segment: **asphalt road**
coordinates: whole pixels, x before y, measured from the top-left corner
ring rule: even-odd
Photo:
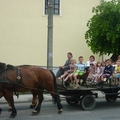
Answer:
[[[32,110],[33,109],[29,109],[30,102],[22,103],[16,103],[15,105],[17,109],[18,114],[17,115],[15,118],[12,119],[17,120],[120,120],[120,115],[119,110],[120,112],[120,102],[119,98],[116,102],[112,103],[110,103],[106,102],[104,98],[98,98],[100,99],[96,99],[96,105],[94,109],[90,111],[83,111],[80,106],[81,105],[74,106],[70,106],[65,102],[67,101],[62,101],[62,103],[64,107],[63,112],[62,114],[58,114],[56,105],[55,105],[50,101],[43,102],[41,109],[41,113],[35,116],[31,116]],[[8,112],[8,109],[7,104],[2,104],[0,106],[3,110],[1,115],[0,116],[0,120],[9,120],[13,118],[9,118],[10,112]]]

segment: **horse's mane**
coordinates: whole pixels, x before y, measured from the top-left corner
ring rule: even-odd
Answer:
[[[7,67],[7,69],[12,70],[14,70],[16,67],[12,65],[8,64]]]
[[[2,70],[6,68],[6,64],[1,62],[0,63],[0,69]]]
[[[29,67],[33,65],[31,65],[19,65],[16,67]]]
[[[1,70],[5,69],[12,70],[16,69],[16,67],[12,65],[0,62],[0,68]]]

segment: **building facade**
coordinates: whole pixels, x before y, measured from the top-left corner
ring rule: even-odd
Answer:
[[[48,0],[0,0],[0,61],[3,62],[15,65],[28,64],[47,66],[47,29],[48,23],[47,10],[47,6],[46,1]],[[88,20],[93,16],[92,11],[92,7],[99,5],[101,0],[54,0],[55,5],[54,3],[53,30],[53,66],[56,66],[63,65],[66,59],[66,53],[68,52],[72,52],[75,59],[77,60],[79,56],[83,56],[85,63],[89,58],[89,56],[93,54],[89,47],[87,46],[85,38],[85,33],[88,29],[86,23],[87,25]],[[96,61],[100,61],[99,55],[95,55],[96,59]]]

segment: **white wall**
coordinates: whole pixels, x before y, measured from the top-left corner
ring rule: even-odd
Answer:
[[[44,12],[44,0],[0,0],[0,61],[3,62],[15,65],[24,64],[46,65],[47,61],[47,16],[43,14]],[[94,7],[100,4],[100,0],[61,0],[61,15],[59,16],[54,16],[54,20],[53,22],[54,26],[53,41],[53,65],[56,66],[62,65],[66,59],[66,53],[70,51],[73,53],[75,59],[77,59],[81,54],[84,58],[86,62],[87,61],[90,55],[93,54],[90,49],[87,45],[84,37],[85,33],[88,28],[86,26],[88,20],[93,16],[92,11],[92,7]],[[95,54],[97,62],[99,60],[99,56]]]

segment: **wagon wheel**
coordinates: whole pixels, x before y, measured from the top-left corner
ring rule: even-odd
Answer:
[[[88,111],[93,109],[95,107],[96,103],[95,98],[91,95],[86,95],[84,96],[83,96],[80,103],[83,110],[88,110]]]
[[[105,98],[107,102],[115,102],[117,99],[117,95],[106,95]]]
[[[68,104],[74,106],[72,105],[77,105],[79,103],[80,99],[78,96],[76,97],[66,98],[66,101]]]

